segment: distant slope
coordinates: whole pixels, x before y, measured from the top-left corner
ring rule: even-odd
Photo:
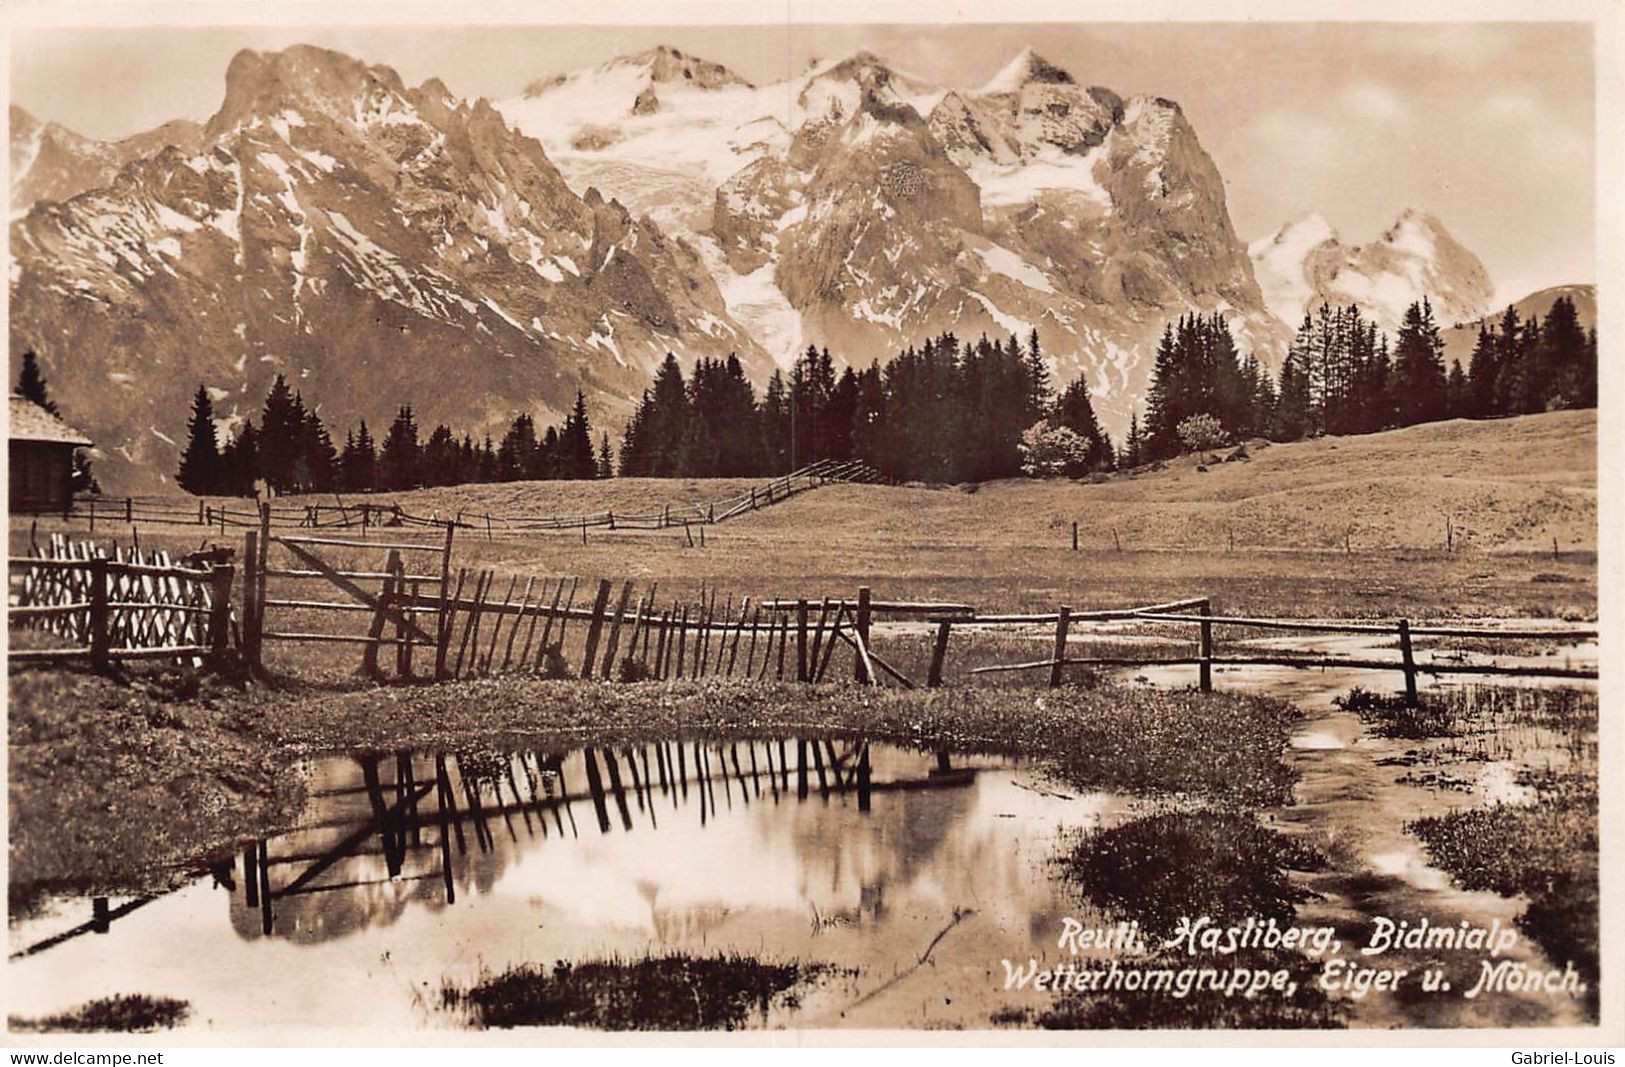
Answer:
[[[1559,297],[1566,295],[1574,302],[1581,325],[1588,329],[1596,325],[1596,291],[1594,285],[1580,284],[1550,287],[1531,294],[1513,303],[1520,320],[1526,320],[1534,313],[1544,318]],[[1474,320],[1443,331],[1446,364],[1459,361],[1466,370],[1476,341],[1480,322],[1487,321],[1492,325],[1499,321],[1506,308],[1502,307],[1492,311],[1484,320]]]
[[[1597,542],[1595,411],[1573,411],[1489,421],[1452,421],[1357,437],[1333,437],[1256,449],[1250,460],[1215,464],[1203,473],[1189,457],[1162,470],[1095,484],[1015,479],[985,485],[974,491],[834,485],[748,520],[753,527],[795,526],[812,529],[827,543],[876,548],[903,543],[958,545],[994,550],[1052,543],[1073,520],[1080,521],[1083,544],[1092,549],[1111,548],[1114,528],[1125,549],[1227,548],[1233,531],[1237,549],[1341,549],[1346,532],[1354,549],[1443,549],[1448,515],[1458,549],[1473,551],[1544,551],[1556,536],[1563,550],[1594,550]]]

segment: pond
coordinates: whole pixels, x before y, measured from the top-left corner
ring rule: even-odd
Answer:
[[[494,753],[407,753],[317,759],[308,765],[310,803],[293,831],[253,843],[177,892],[142,901],[66,901],[10,929],[9,1012],[37,1018],[98,997],[134,992],[189,1001],[189,1026],[235,1031],[268,1028],[435,1028],[467,1026],[468,1017],[442,1006],[442,989],[520,964],[683,953],[831,964],[838,967],[751,1022],[756,1025],[905,1027],[951,1025],[983,1027],[1018,994],[1005,993],[1003,958],[1051,960],[1064,915],[1107,923],[1080,905],[1052,867],[1060,834],[1117,823],[1132,813],[1127,798],[1058,790],[1038,770],[1004,758],[918,751],[866,741],[784,740]]]

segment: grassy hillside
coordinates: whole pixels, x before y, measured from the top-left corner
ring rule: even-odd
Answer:
[[[1019,546],[1051,544],[1077,520],[1082,542],[1093,548],[1216,549],[1240,548],[1269,550],[1342,549],[1346,542],[1357,550],[1445,548],[1448,517],[1456,548],[1483,551],[1550,551],[1554,536],[1564,550],[1594,550],[1596,543],[1596,465],[1594,412],[1567,412],[1487,422],[1452,421],[1380,434],[1275,445],[1254,443],[1246,459],[1201,465],[1195,456],[1099,484],[1019,479],[986,484],[974,490],[848,486],[829,488],[753,519],[763,529],[805,524],[814,513],[819,530],[873,546],[919,538],[935,543]]]
[[[694,597],[703,586],[737,598],[849,594],[864,583],[881,596],[951,599],[989,609],[1117,607],[1208,594],[1220,609],[1359,616],[1595,615],[1596,469],[1594,412],[1566,412],[1496,421],[1442,423],[1368,436],[1253,447],[1248,458],[1199,467],[1196,457],[1096,483],[1019,479],[966,487],[831,485],[706,529],[703,548],[680,531],[638,532],[541,533],[488,540],[471,530],[457,536],[456,565],[496,570],[500,600],[510,575],[603,577],[660,583],[660,599]],[[618,479],[605,482],[521,483],[426,490],[398,497],[415,514],[654,512],[664,505],[726,498],[753,484],[746,481]],[[142,542],[198,548],[198,528],[152,526],[141,529]],[[102,523],[97,537],[128,537],[128,529]],[[357,549],[353,562],[376,566],[379,553]],[[1445,553],[1447,516],[1454,529],[1454,552]],[[1080,525],[1080,552],[1070,549],[1073,521]],[[223,540],[240,546],[241,532]]]

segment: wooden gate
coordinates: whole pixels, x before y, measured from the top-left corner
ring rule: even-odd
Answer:
[[[268,510],[262,507],[260,529],[245,534],[244,652],[255,668],[263,668],[265,643],[363,645],[363,669],[370,677],[383,678],[379,657],[385,645],[395,650],[395,673],[403,679],[415,678],[414,651],[424,645],[431,653],[443,645],[442,635],[449,624],[445,608],[454,526],[446,524],[443,538],[436,543],[272,534]],[[367,630],[319,627],[317,618],[366,618]],[[382,553],[382,563],[369,565],[366,556],[375,560]],[[305,592],[313,585],[321,587],[322,593]],[[334,589],[343,597],[331,598]]]

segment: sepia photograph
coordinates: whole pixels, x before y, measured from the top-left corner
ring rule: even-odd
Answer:
[[[1621,237],[1598,220],[1619,44],[1612,17],[1534,8],[1473,22],[1314,9],[1090,21],[1088,11],[975,3],[950,10],[617,4],[543,14],[213,4],[147,11],[20,5],[5,14],[9,147],[6,1043],[41,1045],[576,1044],[687,1033],[754,1043],[965,1032],[979,1043],[1233,1040],[1591,1046],[1621,1042],[1617,880],[1599,826],[1621,772],[1618,724],[1602,722],[1599,418],[1614,371],[1599,372],[1599,264]]]

